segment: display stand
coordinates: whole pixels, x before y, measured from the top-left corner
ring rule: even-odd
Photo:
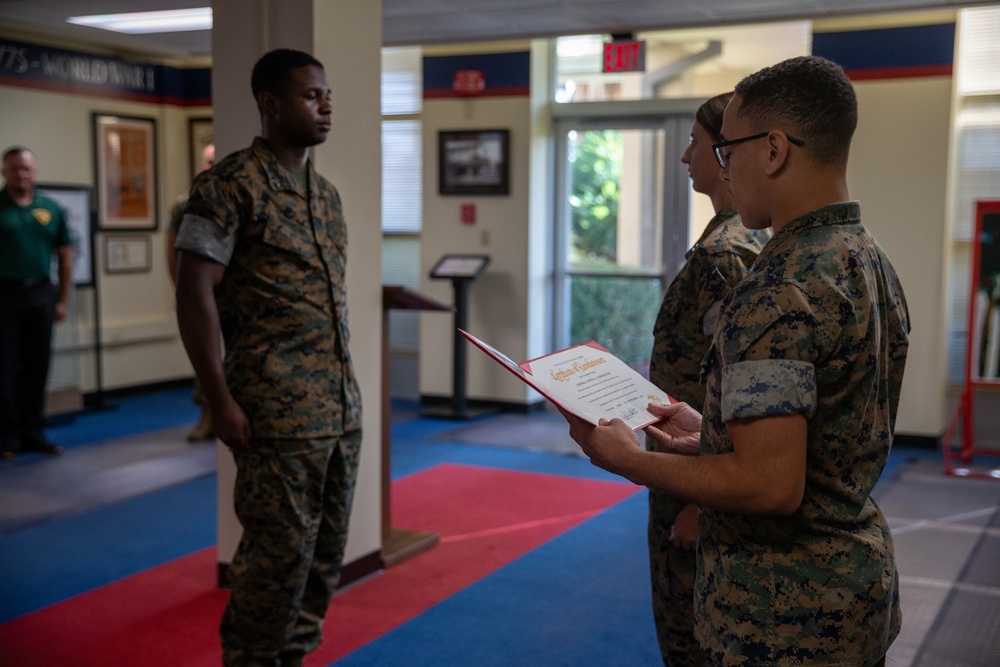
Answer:
[[[489,414],[496,410],[469,408],[466,393],[466,346],[459,329],[467,329],[468,309],[468,287],[483,271],[489,263],[490,259],[488,255],[449,254],[442,257],[429,274],[432,279],[446,279],[452,282],[454,295],[453,362],[453,390],[450,406],[428,406],[421,411],[422,416],[434,418],[465,420]]]
[[[988,387],[1000,388],[1000,201],[981,201],[977,203],[970,286],[968,328],[965,361],[964,388],[943,440],[944,468],[946,474],[963,477],[1000,480],[1000,466],[976,469],[972,467],[976,456],[1000,456],[1000,450],[976,448],[974,430],[974,402],[977,388]],[[961,424],[962,439],[960,447],[953,447],[953,437]]]
[[[97,210],[92,205],[92,190],[88,185],[37,184],[36,190],[58,203],[64,210],[74,246],[73,273],[73,284],[78,293],[81,288],[88,287],[92,289],[94,362],[95,372],[95,391],[83,398],[83,407],[86,411],[115,409],[116,405],[106,400],[103,379],[103,361],[99,291],[95,257],[95,237]],[[56,263],[53,259],[53,281],[57,280]],[[74,304],[73,313],[77,312]]]
[[[382,357],[382,420],[381,424],[382,460],[381,483],[382,519],[382,559],[386,568],[406,558],[436,545],[441,537],[436,533],[392,527],[391,514],[391,428],[389,316],[390,310],[415,310],[448,312],[454,310],[451,306],[437,302],[419,293],[400,286],[383,286]]]

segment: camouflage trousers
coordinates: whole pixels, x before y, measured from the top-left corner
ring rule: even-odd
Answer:
[[[362,432],[354,431],[338,437],[297,440],[289,439],[256,439],[250,450],[233,453],[238,469],[234,494],[235,511],[244,529],[241,541],[228,571],[231,593],[221,624],[223,663],[228,667],[287,667],[301,664],[304,654],[316,648],[321,640],[324,615],[339,581],[357,472]]]
[[[650,490],[649,501],[648,541],[653,612],[659,646],[665,667],[703,667],[707,662],[694,636],[694,587],[697,551],[673,546],[670,541],[671,529],[678,510],[678,500]]]

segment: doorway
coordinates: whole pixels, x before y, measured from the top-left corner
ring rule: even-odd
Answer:
[[[653,326],[664,288],[680,268],[688,245],[690,190],[687,168],[679,160],[688,143],[694,107],[652,114],[647,111],[627,113],[627,105],[619,105],[616,115],[574,115],[555,119],[555,210],[553,304],[554,349],[595,340],[647,377]],[[600,104],[584,105],[596,111]]]

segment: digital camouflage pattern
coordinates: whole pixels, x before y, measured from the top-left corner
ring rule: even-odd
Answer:
[[[736,211],[729,206],[715,215],[697,241],[685,254],[685,263],[665,292],[654,327],[654,341],[650,364],[650,380],[676,399],[689,404],[700,412],[703,406],[706,388],[701,378],[701,362],[711,345],[719,306],[726,295],[747,273],[770,235],[769,231],[753,231],[744,227]]]
[[[340,437],[293,441],[255,440],[253,449],[233,453],[239,466],[234,498],[236,512],[242,524],[254,528],[246,530],[227,573],[232,591],[221,623],[225,665],[297,665],[294,659],[275,660],[280,653],[301,656],[317,647],[322,639],[323,619],[339,581],[360,453],[361,433],[355,430]]]
[[[685,256],[685,263],[666,291],[655,323],[653,349],[650,364],[650,380],[678,401],[686,402],[701,412],[704,401],[705,386],[700,377],[702,359],[710,347],[720,301],[747,273],[770,234],[746,229],[735,210],[730,207],[717,213]],[[695,666],[706,664],[694,638],[694,607],[695,552],[672,546],[670,542],[671,528],[679,511],[685,506],[684,502],[651,490],[649,494],[648,538],[654,619],[664,664],[673,667]],[[654,449],[655,441],[649,438],[646,445]]]
[[[255,437],[286,438],[311,438],[335,435],[361,427],[360,394],[348,350],[347,301],[345,280],[347,231],[337,190],[308,164],[309,198],[294,177],[257,138],[251,148],[236,152],[196,178],[175,247],[199,254],[228,266],[216,294],[225,346],[225,372],[230,392],[249,418]]]
[[[861,223],[857,201],[824,207],[787,224],[775,234],[748,275],[724,300],[711,354],[706,358],[708,377],[701,446],[702,455],[733,451],[725,426],[728,420],[802,413],[808,418],[806,486],[801,506],[789,517],[759,517],[702,509],[696,634],[711,663],[722,665],[779,665],[828,664],[869,666],[880,662],[900,629],[900,612],[893,544],[887,521],[870,495],[885,465],[891,444],[908,344],[909,318],[900,282],[883,251]]]
[[[233,154],[196,178],[175,247],[200,254],[227,266],[215,294],[225,343],[224,367],[229,390],[250,421],[254,440],[247,451],[234,452],[238,470],[233,501],[244,532],[229,570],[232,592],[222,622],[223,661],[225,665],[283,667],[301,664],[303,655],[317,646],[321,638],[323,618],[339,578],[355,484],[361,437],[360,395],[349,355],[345,277],[347,233],[338,192],[308,164],[305,178],[298,178],[281,165],[260,138],[249,148]]]

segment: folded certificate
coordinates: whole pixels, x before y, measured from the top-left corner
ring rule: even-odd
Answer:
[[[533,360],[517,363],[491,346],[459,328],[460,333],[475,345],[557,406],[593,424],[597,424],[600,418],[620,418],[635,431],[659,420],[646,409],[649,403],[666,404],[674,402],[668,395],[596,342],[591,342],[571,347]]]

